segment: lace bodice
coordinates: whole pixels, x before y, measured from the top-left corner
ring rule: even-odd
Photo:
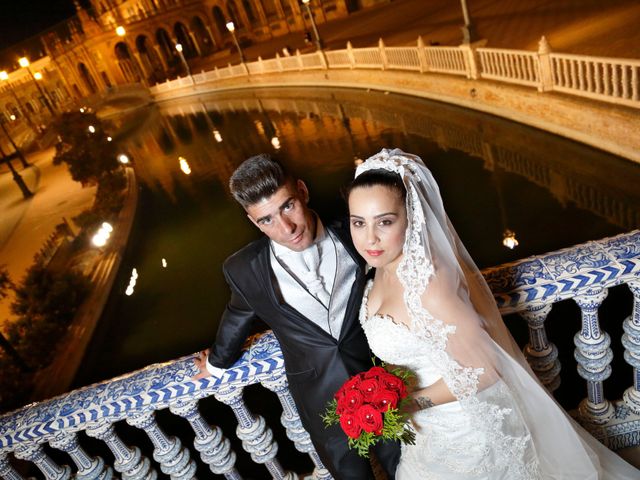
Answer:
[[[407,369],[415,373],[417,378],[416,384],[419,388],[431,385],[441,378],[433,366],[426,352],[424,341],[403,324],[396,323],[391,316],[378,314],[370,316],[368,309],[368,296],[372,286],[372,281],[369,281],[366,287],[360,312],[360,321],[372,351],[379,359],[386,363],[396,365]]]

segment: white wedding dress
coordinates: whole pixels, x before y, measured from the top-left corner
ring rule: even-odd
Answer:
[[[520,480],[541,479],[530,434],[511,399],[506,385],[499,381],[478,394],[479,400],[508,412],[502,420],[502,429],[510,441],[506,444],[492,441],[486,433],[474,427],[473,422],[458,401],[440,405],[417,412],[411,418],[411,423],[416,433],[416,445],[402,445],[402,453],[396,476],[397,480],[465,479]],[[425,354],[429,349],[425,344],[425,340],[416,335],[404,325],[398,324],[388,315],[374,315],[370,317],[367,309],[368,293],[372,285],[370,280],[364,295],[360,316],[360,320],[372,351],[383,362],[408,369],[416,375],[417,390],[437,382],[441,377]]]
[[[402,151],[384,149],[358,166],[355,177],[373,170],[385,170],[399,175],[406,189],[406,206],[408,223],[402,254],[396,273],[401,286],[408,324],[397,324],[390,316],[368,311],[368,296],[374,282],[367,284],[360,314],[360,320],[373,353],[385,362],[412,370],[417,376],[417,389],[424,388],[442,379],[456,401],[425,409],[412,415],[411,421],[417,433],[415,445],[403,445],[396,480],[603,480],[639,480],[640,472],[598,442],[566,414],[536,378],[503,322],[493,297],[483,277],[458,237],[445,212],[436,182],[420,158]]]

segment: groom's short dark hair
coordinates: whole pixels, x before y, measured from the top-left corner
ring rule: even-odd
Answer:
[[[235,200],[245,208],[254,204],[263,199],[268,198],[288,182],[293,180],[290,175],[279,162],[275,160],[268,154],[260,154],[246,159],[233,173],[229,181],[229,185],[230,191]]]

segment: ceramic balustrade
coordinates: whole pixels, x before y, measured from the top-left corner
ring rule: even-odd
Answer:
[[[41,470],[47,480],[65,480],[73,475],[82,480],[107,480],[114,477],[113,469],[125,480],[152,480],[157,478],[157,467],[173,480],[195,479],[196,465],[189,450],[179,438],[167,435],[155,418],[155,411],[167,408],[174,414],[186,419],[195,433],[194,446],[202,461],[213,473],[223,475],[230,480],[241,479],[235,465],[236,455],[219,427],[208,424],[199,411],[198,400],[211,396],[230,406],[238,421],[236,434],[254,462],[263,464],[274,479],[291,480],[297,478],[297,473],[285,471],[277,459],[278,445],[264,419],[250,411],[242,399],[245,386],[262,383],[277,395],[283,407],[282,421],[288,435],[298,450],[309,455],[315,466],[316,478],[329,480],[330,476],[322,464],[303,427],[288,389],[281,350],[272,333],[268,332],[256,338],[239,360],[219,377],[192,379],[197,372],[192,356],[161,364],[156,364],[117,378],[73,391],[45,402],[32,404],[0,417],[0,477],[13,480],[22,478],[18,469],[11,465],[8,454],[33,463]],[[146,457],[138,446],[129,446],[117,432],[116,424],[123,421],[146,432],[153,446],[153,461]],[[113,467],[106,465],[103,459],[89,456],[80,444],[76,434],[81,431],[105,443],[113,455]],[[45,443],[68,454],[75,466],[59,465],[42,449]]]
[[[545,323],[554,304],[568,300],[574,301],[580,309],[581,328],[574,336],[576,366],[578,374],[586,381],[587,396],[580,404],[576,413],[578,420],[598,438],[613,449],[640,445],[640,380],[638,370],[640,363],[640,231],[636,231],[521,260],[483,271],[502,314],[519,313],[529,324],[529,342],[525,348],[525,355],[542,382],[551,390],[556,389],[561,381],[557,347],[548,340]],[[610,288],[621,285],[630,289],[635,299],[631,313],[626,319],[619,319],[625,332],[621,339],[626,362],[633,367],[633,378],[626,379],[632,385],[625,392],[621,400],[611,401],[605,397],[603,382],[613,374],[611,365],[613,358],[611,334],[603,330],[600,320],[600,306],[607,296]]]

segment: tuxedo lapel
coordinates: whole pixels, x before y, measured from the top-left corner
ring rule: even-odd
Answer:
[[[263,237],[263,241],[256,257],[252,263],[252,266],[257,278],[262,280],[261,284],[264,285],[265,293],[283,316],[296,319],[325,336],[335,341],[333,337],[293,307],[284,301],[274,282],[275,277],[271,265],[271,253],[269,241],[268,237]]]

